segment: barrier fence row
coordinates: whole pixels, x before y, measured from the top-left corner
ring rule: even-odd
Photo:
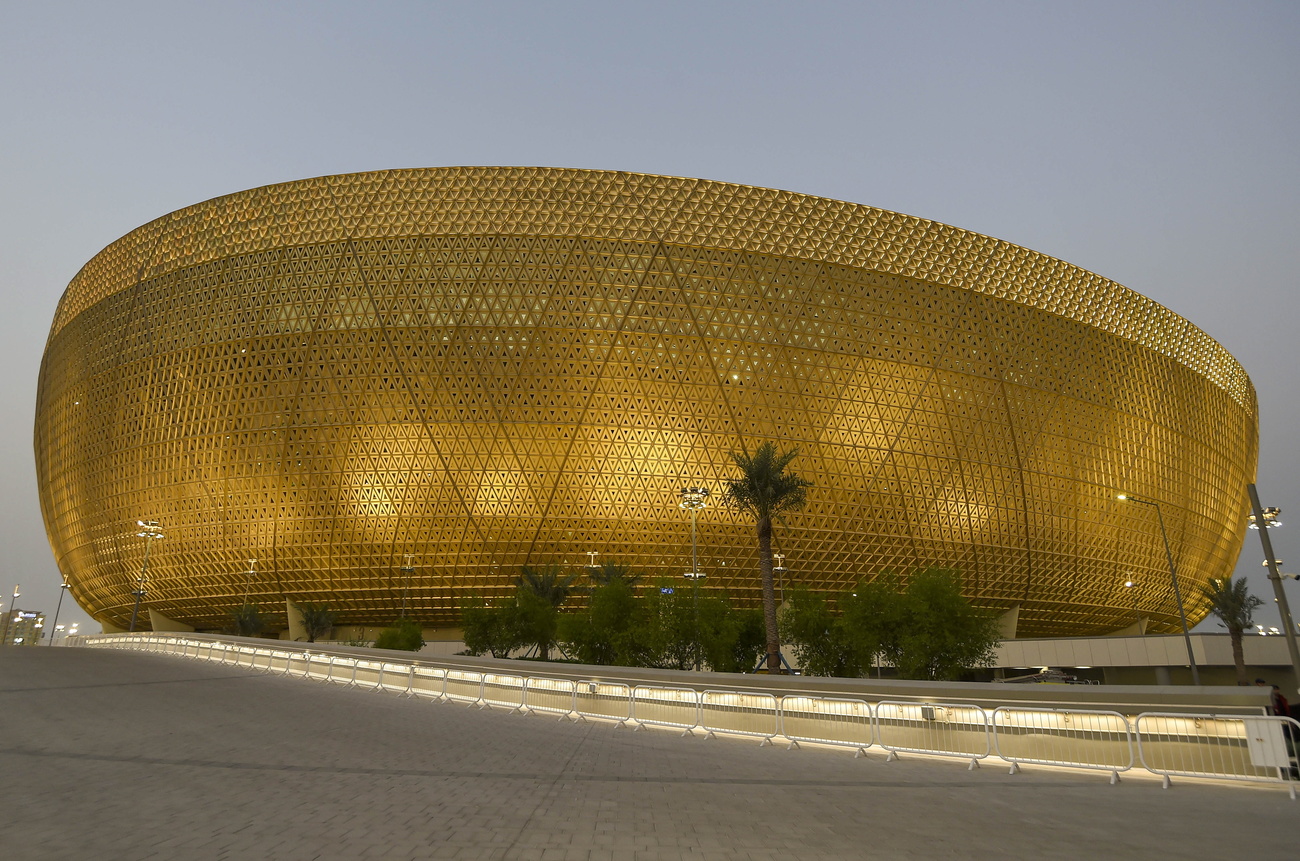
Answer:
[[[1114,784],[1122,773],[1138,767],[1161,777],[1165,787],[1177,776],[1283,784],[1296,799],[1296,745],[1300,737],[1300,722],[1281,716],[1145,712],[1131,718],[1114,711],[1001,706],[990,710],[975,704],[836,698],[813,695],[693,689],[594,679],[579,680],[441,667],[434,664],[273,648],[178,636],[108,635],[82,638],[83,645],[169,653],[273,673],[484,708],[506,708],[513,712],[551,714],[562,720],[602,719],[638,729],[658,727],[711,737],[720,734],[752,737],[767,745],[782,737],[792,749],[804,742],[855,749],[855,758],[876,747],[895,760],[903,753],[964,759],[972,769],[991,757],[1002,761],[1014,775],[1025,763],[1108,772]]]

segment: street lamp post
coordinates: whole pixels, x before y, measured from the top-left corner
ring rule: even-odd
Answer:
[[[692,549],[691,570],[684,575],[692,581],[694,589],[694,616],[695,640],[694,647],[695,669],[698,673],[701,667],[699,628],[699,581],[706,576],[699,570],[697,554],[697,516],[699,511],[707,507],[710,493],[707,488],[697,486],[682,488],[679,507],[691,513],[691,543]]]
[[[70,586],[65,574],[60,587],[59,599],[56,605],[56,611],[51,629],[50,646],[54,645],[55,635],[59,629],[58,622],[59,615],[63,598]]]
[[[12,600],[9,609],[4,616],[4,622],[3,629],[0,633],[0,645],[7,645],[7,639],[11,618],[17,611],[16,601],[20,596],[20,585],[15,585]]]
[[[1270,528],[1281,526],[1281,522],[1278,518],[1280,511],[1277,507],[1261,508],[1256,487],[1253,483],[1247,485],[1252,510],[1250,526],[1258,530],[1265,557],[1265,563],[1269,571],[1268,578],[1272,584],[1286,638],[1294,675],[1298,691],[1300,691],[1300,649],[1297,645],[1295,625],[1292,619],[1285,592],[1282,587],[1282,576],[1278,571],[1279,561],[1275,557],[1268,532]]]
[[[414,569],[412,563],[413,554],[408,553],[404,555],[404,564],[401,569],[403,576],[403,587],[401,609],[399,618],[404,620],[407,606],[407,597],[410,579]]]
[[[257,574],[255,567],[257,563],[257,559],[248,559],[248,569],[246,572],[246,582],[243,603],[246,607],[249,603],[249,596],[251,589],[251,581]]]
[[[147,569],[150,550],[154,540],[166,538],[157,520],[145,521],[141,520],[136,522],[139,529],[136,536],[146,539],[146,549],[143,560],[141,572],[137,580],[137,587],[132,593],[135,597],[135,602],[129,626],[129,631],[134,632],[136,624],[140,602],[146,593]]]
[[[783,578],[784,574],[787,570],[783,563],[786,555],[782,553],[774,553],[773,558],[776,564],[772,570],[778,575],[778,584],[779,604],[784,604],[783,583]]]
[[[1174,562],[1171,551],[1160,505],[1156,501],[1147,500],[1125,494],[1120,494],[1116,497],[1122,501],[1126,500],[1149,506],[1156,510],[1170,575],[1175,599],[1177,605],[1186,647],[1193,684],[1197,686],[1201,684],[1197,665],[1195,661],[1187,620],[1182,599]]]
[[[1136,591],[1137,581],[1128,578],[1123,584],[1127,591],[1129,592],[1134,612],[1135,626],[1141,633],[1141,619],[1138,608]]]

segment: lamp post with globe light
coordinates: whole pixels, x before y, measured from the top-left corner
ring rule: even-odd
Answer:
[[[695,630],[694,657],[695,670],[699,671],[701,667],[699,632],[699,581],[706,576],[699,570],[697,558],[697,516],[699,511],[707,507],[710,493],[707,488],[697,486],[682,488],[679,508],[690,511],[691,517],[691,543],[692,549],[691,570],[683,576],[692,581],[694,589],[694,626]]]
[[[136,536],[146,539],[146,549],[143,560],[141,572],[137,580],[137,587],[131,594],[136,596],[128,631],[134,632],[140,604],[142,599],[146,593],[148,559],[151,546],[156,539],[166,538],[157,520],[145,521],[141,520],[136,522],[139,529]]]
[[[1117,494],[1119,501],[1129,501],[1154,508],[1157,515],[1175,598],[1182,627],[1193,684],[1200,687],[1200,678],[1191,643],[1190,634],[1175,567],[1161,510],[1159,503],[1125,494]]]
[[[1279,571],[1280,560],[1276,559],[1271,544],[1269,529],[1282,526],[1280,519],[1280,509],[1276,507],[1261,508],[1256,487],[1253,483],[1247,485],[1252,512],[1249,516],[1250,526],[1258,531],[1265,558],[1265,565],[1269,571],[1268,578],[1273,588],[1287,642],[1289,654],[1298,692],[1300,692],[1300,649],[1297,645],[1296,631],[1282,583],[1283,575]]]

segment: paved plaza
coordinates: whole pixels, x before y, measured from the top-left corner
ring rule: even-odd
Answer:
[[[752,740],[681,738],[674,733],[623,729],[401,698],[162,655],[67,648],[0,648],[0,859],[500,859],[613,859],[1034,858],[1295,858],[1300,847],[1300,805],[1279,788],[1231,787],[1182,780],[1166,791],[1150,777],[1131,776],[1111,787],[1105,775],[1030,768],[1013,777],[991,764],[969,773],[960,762],[910,758],[888,763],[880,753],[856,760],[844,750],[764,748]]]

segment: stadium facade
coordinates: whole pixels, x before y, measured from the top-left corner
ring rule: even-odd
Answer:
[[[1256,394],[1241,366],[1192,323],[1115,282],[1022,247],[927,220],[840,201],[710,181],[614,172],[532,168],[439,168],[324,177],[243,191],[185,208],[136,229],[97,254],[70,283],[56,311],[40,374],[34,439],[42,508],[52,550],[80,605],[108,626],[126,626],[145,549],[136,521],[158,520],[167,540],[153,543],[144,606],[199,630],[221,629],[245,596],[284,617],[285,599],[327,603],[346,625],[384,624],[406,611],[429,627],[455,626],[462,597],[505,595],[521,564],[620,562],[651,576],[679,577],[690,568],[690,522],[677,503],[682,486],[720,487],[733,470],[728,454],[771,440],[801,449],[796,468],[815,482],[808,507],[777,529],[789,584],[843,589],[870,575],[936,565],[956,569],[976,603],[1017,616],[1020,637],[1104,633],[1144,621],[1152,631],[1174,631],[1178,618],[1155,510],[1115,500],[1122,491],[1159,503],[1193,621],[1206,613],[1197,585],[1232,572],[1246,529],[1245,484],[1253,479],[1257,450]],[[752,522],[717,506],[699,516],[700,564],[707,588],[756,603],[760,586]]]

